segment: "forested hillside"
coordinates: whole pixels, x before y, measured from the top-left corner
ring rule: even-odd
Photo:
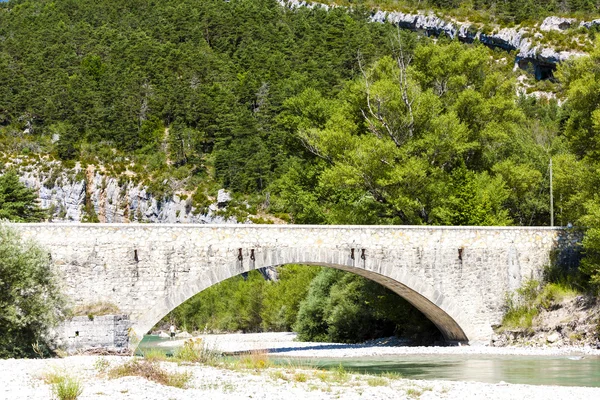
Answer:
[[[552,157],[554,169],[554,212],[556,224],[587,227],[580,281],[600,283],[600,45],[591,55],[559,65],[556,84],[544,83],[553,93],[525,96],[533,80],[522,71],[515,72],[505,53],[493,51],[477,43],[468,45],[442,38],[436,39],[399,31],[391,25],[368,23],[368,7],[287,10],[274,0],[123,0],[14,0],[0,4],[0,150],[5,170],[57,160],[68,170],[76,164],[101,166],[108,176],[145,183],[157,196],[172,197],[175,183],[184,188],[200,207],[221,187],[232,190],[236,198],[254,209],[300,224],[549,225],[549,162]],[[520,19],[524,3],[543,14],[555,11],[593,13],[599,5],[593,0],[545,2],[493,2],[482,0],[472,6]],[[441,8],[468,7],[466,2],[427,2]]]

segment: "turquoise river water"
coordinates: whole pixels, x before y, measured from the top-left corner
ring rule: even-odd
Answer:
[[[341,365],[345,370],[373,374],[392,372],[411,379],[470,381],[497,383],[503,381],[508,383],[542,385],[577,386],[600,387],[600,356],[544,356],[468,355],[395,355],[391,356],[329,358],[289,358],[272,356],[272,360],[277,364],[308,365],[326,369],[336,369]],[[160,339],[156,336],[146,336],[140,345],[139,350],[154,348],[157,343],[169,339]],[[172,354],[177,349],[166,347],[159,347],[168,354]]]

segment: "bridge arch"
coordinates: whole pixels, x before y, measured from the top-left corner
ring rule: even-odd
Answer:
[[[373,258],[363,249],[328,250],[309,248],[263,249],[240,250],[236,261],[211,268],[194,280],[181,283],[173,288],[165,299],[157,303],[134,320],[132,328],[138,338],[142,337],[168,313],[193,296],[214,285],[246,272],[260,268],[296,264],[329,267],[356,274],[378,283],[402,297],[425,315],[439,330],[448,343],[469,343],[469,325],[458,306],[441,292],[417,277],[394,267],[394,260],[384,260]]]

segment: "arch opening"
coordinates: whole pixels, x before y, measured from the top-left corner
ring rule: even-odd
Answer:
[[[455,317],[450,314],[455,314],[453,304],[441,294],[431,288],[424,287],[423,283],[417,288],[410,288],[410,284],[418,281],[411,277],[405,275],[405,282],[391,276],[356,266],[327,262],[314,262],[301,261],[297,262],[289,262],[273,265],[277,267],[290,264],[297,264],[305,266],[316,266],[333,268],[361,276],[380,285],[393,292],[408,302],[419,311],[436,326],[444,340],[449,344],[468,343],[468,338]],[[208,280],[201,277],[195,282],[189,282],[174,288],[169,297],[165,302],[164,306],[147,312],[135,323],[133,328],[140,337],[147,332],[167,314],[192,297],[210,287],[236,276],[257,268],[240,268],[240,262],[233,266],[229,266],[218,271],[213,271],[212,275],[213,279]],[[435,294],[427,297],[427,292]]]

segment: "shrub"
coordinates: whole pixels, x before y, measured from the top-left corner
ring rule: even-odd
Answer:
[[[201,337],[196,339],[189,339],[184,342],[184,346],[177,351],[174,356],[177,360],[186,362],[201,363],[212,365],[216,363],[219,357],[219,353],[214,350],[208,349],[203,346]]]
[[[38,344],[37,351],[45,355],[50,353],[50,339],[47,331],[63,318],[64,301],[60,293],[48,254],[42,248],[31,242],[24,242],[14,230],[5,225],[0,225],[0,283],[2,287],[0,291],[0,358],[17,357],[36,357],[33,344]]]
[[[79,379],[66,375],[64,376],[60,376],[52,386],[52,393],[57,399],[62,400],[76,400],[82,394],[83,390],[83,385]]]
[[[273,365],[272,361],[268,358],[268,352],[264,350],[254,350],[245,355],[240,358],[240,364],[243,368],[257,370],[268,368]]]
[[[128,376],[139,376],[163,385],[181,388],[185,388],[191,378],[191,373],[170,373],[161,368],[158,363],[142,359],[136,358],[128,362],[109,371],[108,376],[113,379]]]

